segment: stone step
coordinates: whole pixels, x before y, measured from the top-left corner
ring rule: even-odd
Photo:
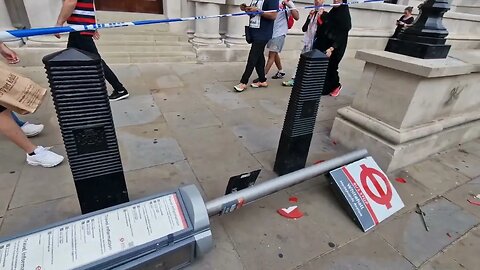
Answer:
[[[98,44],[98,48],[100,52],[104,53],[109,52],[128,52],[126,53],[133,52],[168,52],[174,55],[177,52],[194,52],[193,45],[186,43],[187,44],[179,43],[178,44],[160,45],[162,44],[156,45],[135,45],[113,44]]]
[[[177,50],[165,51],[138,51],[134,52],[112,51],[104,51],[100,47],[100,52],[103,58],[109,63],[144,63],[167,62],[196,62],[196,53],[192,51],[181,51]],[[31,48],[24,47],[16,49],[21,61],[18,66],[28,67],[43,66],[42,60],[44,56],[58,51],[61,48]]]

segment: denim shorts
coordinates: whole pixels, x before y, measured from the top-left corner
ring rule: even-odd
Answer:
[[[268,51],[280,53],[282,51],[285,41],[286,36],[284,35],[282,36],[281,36],[273,38],[268,42],[267,47],[270,50]]]

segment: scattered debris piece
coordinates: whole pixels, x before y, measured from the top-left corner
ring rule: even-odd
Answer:
[[[429,226],[427,224],[425,217],[426,217],[426,213],[421,209],[419,204],[417,204],[417,210],[415,211],[416,213],[421,215],[423,223],[427,232],[429,231]]]
[[[450,233],[446,233],[446,234],[450,239],[452,237]]]
[[[289,199],[290,202],[297,203],[298,202],[298,198],[294,196],[291,196]]]
[[[478,194],[473,197],[480,200],[480,194]]]
[[[277,213],[286,218],[291,219],[298,219],[303,217],[304,215],[298,208],[298,206],[290,206],[292,207],[279,209],[278,208]]]
[[[472,199],[467,199],[468,202],[473,205],[480,206],[480,201],[476,201]]]
[[[325,160],[317,160],[319,161],[315,161],[314,164],[319,164],[325,162]]]
[[[407,183],[406,179],[402,178],[396,178],[396,180],[395,178],[396,182],[404,184]]]
[[[330,242],[328,243],[329,247],[334,248],[335,248],[336,245],[334,244],[336,243]]]
[[[279,253],[278,256],[279,258],[283,258],[285,256],[281,253]]]
[[[334,139],[332,142],[333,145],[337,145],[337,143]]]
[[[8,172],[11,174],[15,174],[17,172],[13,171]]]

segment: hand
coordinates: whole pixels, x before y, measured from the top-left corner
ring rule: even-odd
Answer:
[[[98,30],[96,30],[93,36],[94,41],[95,40],[99,40],[100,38],[100,32],[99,34]]]
[[[330,58],[332,54],[333,50],[333,48],[330,48],[326,50],[326,54],[328,58],[329,57]]]
[[[247,5],[244,3],[240,5],[240,9],[243,11],[246,11]]]
[[[287,7],[291,9],[295,8],[295,6],[293,2],[294,1],[288,0],[285,2],[284,2]]]
[[[0,44],[0,52],[2,56],[6,59],[9,64],[16,64],[21,61],[20,60],[16,53],[5,45],[6,44]]]
[[[246,12],[256,12],[260,10],[256,7],[246,7]]]
[[[313,18],[313,17],[315,13],[314,9],[313,11],[312,9],[309,14],[309,19]]]
[[[61,37],[60,34],[55,34],[54,36],[58,39],[62,38]],[[60,24],[58,23],[54,26],[57,27],[63,27],[63,24]]]

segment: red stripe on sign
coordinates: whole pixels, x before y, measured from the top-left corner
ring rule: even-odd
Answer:
[[[346,168],[347,167],[342,167],[342,170],[347,177],[348,179],[355,188],[357,192],[362,199],[362,200],[367,208],[368,211],[374,221],[375,225],[379,224],[378,220],[370,205],[368,201],[366,201],[365,196],[361,189],[359,188],[354,179],[350,173]]]
[[[174,199],[180,215],[181,215],[182,222],[183,226],[184,229],[188,228],[188,226],[184,216],[183,211],[181,207],[176,194],[172,194],[174,195]]]
[[[95,18],[85,18],[73,16],[71,16],[68,20],[69,24],[71,22],[86,23],[91,24],[95,24],[96,22]]]
[[[94,8],[94,4],[92,3],[85,3],[77,2],[76,7],[83,8],[92,8],[92,9]]]

